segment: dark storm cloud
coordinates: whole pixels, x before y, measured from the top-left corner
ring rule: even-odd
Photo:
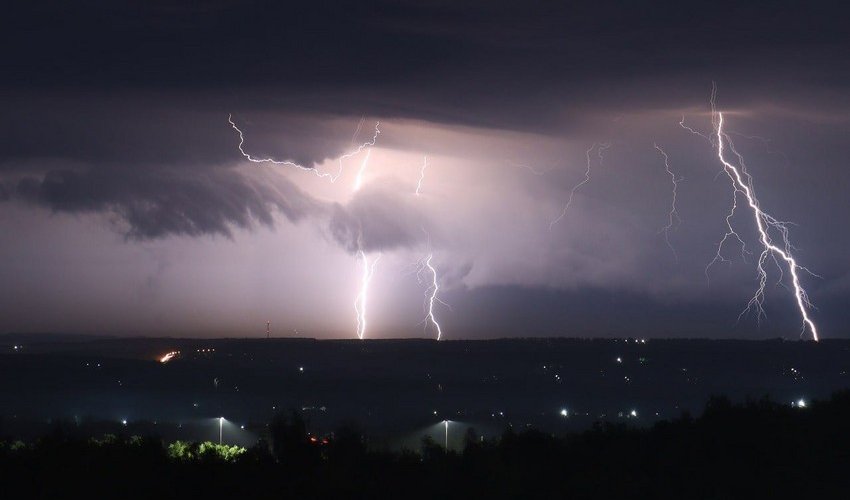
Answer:
[[[66,160],[121,170],[128,170],[151,165],[170,166],[185,169],[230,164],[242,158],[237,148],[239,138],[228,122],[229,105],[221,99],[209,100],[181,93],[150,95],[142,93],[85,93],[70,95],[60,92],[46,91],[41,94],[31,92],[9,95],[0,124],[0,171],[19,169],[21,161],[30,158]],[[310,167],[329,158],[336,158],[348,148],[353,124],[332,122],[327,116],[288,115],[282,121],[279,115],[253,113],[249,119],[236,112],[232,119],[247,135],[246,147],[258,156],[279,156]]]
[[[113,95],[93,96],[77,99],[49,92],[39,98],[29,93],[23,99],[10,102],[0,129],[0,201],[25,200],[63,213],[104,212],[119,216],[122,231],[134,239],[151,239],[174,235],[198,236],[208,234],[231,235],[231,228],[251,228],[257,223],[271,227],[275,211],[294,222],[306,216],[320,217],[330,213],[330,206],[306,194],[279,173],[290,168],[260,164],[238,169],[232,166],[243,159],[238,150],[239,137],[223,111],[208,111],[190,98],[184,101],[173,95],[155,99],[139,95],[126,99]],[[247,119],[237,113],[232,117],[248,138],[245,145],[254,154],[292,160],[310,168],[349,149],[353,121],[342,123],[325,116],[270,116],[258,113]],[[345,213],[344,207],[337,207],[336,213]]]
[[[268,178],[261,182],[231,169],[214,169],[189,175],[166,171],[139,173],[121,172],[119,176],[108,170],[81,172],[70,170],[51,170],[42,177],[25,177],[17,183],[16,196],[40,204],[53,210],[73,213],[84,212],[108,212],[118,215],[127,224],[126,235],[135,239],[150,239],[173,235],[198,236],[208,234],[231,236],[231,227],[250,228],[256,223],[273,226],[273,211],[277,210],[293,222],[321,210],[320,204],[304,194],[286,179],[277,178],[270,182]]]
[[[735,81],[727,90],[742,101],[758,99],[766,86],[784,87],[789,100],[804,98],[794,92],[795,85],[806,84],[823,90],[846,89],[849,65],[845,64],[848,35],[838,2],[563,2],[332,1],[328,2],[221,1],[199,5],[194,2],[115,2],[99,0],[80,3],[52,2],[21,2],[4,17],[0,50],[4,62],[5,88],[150,89],[166,92],[206,90],[226,101],[230,109],[270,108],[426,118],[439,121],[542,130],[582,110],[659,105],[672,106],[703,101],[708,80]]]
[[[850,107],[847,14],[839,2],[756,1],[638,2],[376,1],[283,2],[268,0],[171,1],[167,2],[97,0],[16,2],[0,15],[0,101],[0,212],[20,199],[62,213],[108,213],[129,239],[162,239],[170,235],[230,235],[237,229],[272,225],[277,212],[294,221],[315,217],[328,224],[329,238],[350,252],[418,247],[426,240],[423,227],[437,237],[424,213],[439,220],[446,235],[436,247],[445,283],[468,284],[476,295],[461,303],[468,331],[508,325],[506,334],[521,331],[532,313],[541,326],[565,324],[573,317],[592,334],[601,333],[618,308],[634,330],[667,325],[666,312],[683,310],[676,323],[701,324],[699,335],[737,315],[739,300],[722,313],[698,300],[721,301],[737,296],[725,288],[699,289],[692,309],[660,305],[650,291],[685,294],[702,285],[703,268],[722,234],[729,187],[710,183],[717,166],[708,145],[678,128],[679,109],[705,107],[712,79],[719,83],[724,109],[735,110],[735,129],[772,138],[788,163],[753,164],[761,200],[778,218],[802,223],[792,231],[812,269],[845,277],[832,288],[824,310],[840,310],[847,293],[846,239],[826,222],[846,213],[847,111]],[[361,116],[386,118],[396,127],[378,140],[385,151],[461,157],[487,156],[488,164],[464,177],[447,167],[439,173],[448,193],[412,203],[409,186],[400,189],[372,180],[345,205],[319,201],[268,166],[246,165],[237,149],[238,137],[227,122],[228,113],[246,133],[246,147],[252,154],[292,160],[311,167],[350,149],[351,130]],[[683,226],[674,236],[683,272],[666,281],[671,255],[656,231],[667,211],[668,187],[651,144],[662,138],[676,170],[687,178],[680,188]],[[653,156],[647,160],[618,142],[557,231],[544,231],[581,174],[584,148],[591,142],[635,134],[645,134],[629,143]],[[474,148],[462,127],[445,127],[461,139],[431,141],[424,128],[465,124],[529,141],[522,155],[487,144]],[[551,171],[519,181],[493,166],[507,158]],[[16,294],[32,281],[11,260],[1,269]],[[404,139],[394,118],[430,121]],[[537,139],[569,140],[571,148],[541,151]],[[632,294],[640,295],[604,308],[604,294]],[[0,316],[23,310],[10,294]],[[747,158],[763,155],[763,143],[752,142]],[[42,213],[35,212],[26,224],[48,226]],[[33,293],[25,305],[41,307],[43,293]],[[689,120],[705,131],[709,120],[689,114]],[[303,264],[331,274],[323,260]],[[488,283],[510,285],[493,292]],[[639,211],[656,201],[657,211]]]
[[[387,250],[403,247],[410,247],[426,239],[426,218],[412,201],[413,196],[407,191],[380,184],[376,187],[367,185],[347,206],[336,205],[329,223],[329,229],[334,240],[351,253],[361,250],[367,252]]]
[[[83,2],[24,2],[7,9],[0,26],[4,78],[0,87],[6,105],[0,127],[0,170],[16,177],[17,187],[0,189],[0,201],[13,194],[62,211],[112,211],[127,219],[134,237],[150,238],[171,234],[228,234],[227,226],[249,227],[252,220],[270,225],[272,207],[297,220],[315,203],[288,183],[283,193],[265,188],[224,167],[238,159],[235,133],[225,122],[227,112],[248,132],[250,151],[310,165],[338,156],[347,146],[341,127],[333,129],[315,116],[385,116],[561,133],[570,125],[589,127],[594,113],[610,118],[620,112],[703,103],[710,79],[731,80],[723,93],[741,102],[757,102],[766,85],[775,85],[773,96],[787,97],[786,107],[800,101],[827,101],[832,112],[847,108],[847,30],[838,3],[708,1],[680,3],[595,2],[577,3],[482,1],[276,2],[267,0],[130,2],[91,0]],[[386,212],[385,206],[404,206],[375,192],[375,204],[357,198],[349,209],[337,208],[330,227],[334,237],[350,251],[354,224],[369,248],[411,245],[417,231]]]

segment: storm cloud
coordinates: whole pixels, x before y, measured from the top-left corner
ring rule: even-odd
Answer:
[[[307,215],[321,210],[321,205],[303,194],[291,182],[279,178],[258,180],[230,169],[217,169],[187,175],[180,175],[169,171],[116,175],[112,172],[102,171],[78,173],[72,170],[51,170],[41,178],[26,177],[17,182],[16,195],[25,200],[44,205],[54,211],[64,211],[73,213],[102,211],[117,215],[128,226],[123,230],[130,239],[148,239],[174,235],[200,236],[216,234],[231,237],[231,227],[250,229],[256,223],[273,226],[273,210],[277,210],[295,223]]]
[[[843,316],[828,307],[850,297],[849,238],[834,226],[849,209],[850,64],[846,61],[849,43],[843,6],[836,2],[626,2],[380,1],[367,3],[346,0],[319,3],[220,0],[205,2],[25,2],[5,10],[0,22],[0,274],[18,293],[0,297],[0,329],[30,328],[25,315],[52,296],[56,266],[85,260],[88,239],[108,248],[75,279],[86,307],[51,298],[61,311],[82,311],[70,328],[105,331],[124,327],[119,319],[103,327],[94,311],[105,294],[98,277],[101,264],[113,258],[133,263],[114,280],[130,289],[157,273],[158,301],[113,303],[114,311],[150,307],[144,318],[163,318],[146,326],[160,333],[177,327],[192,334],[214,324],[221,334],[239,331],[258,316],[314,327],[317,336],[346,334],[353,288],[358,276],[351,254],[383,252],[375,302],[387,304],[374,323],[387,336],[405,334],[408,319],[417,315],[422,292],[401,270],[432,250],[449,298],[471,310],[445,313],[448,330],[501,332],[534,324],[536,334],[653,329],[674,336],[663,316],[685,310],[693,318],[692,334],[727,332],[753,290],[751,248],[724,249],[731,261],[705,271],[715,252],[732,199],[709,143],[678,125],[684,116],[688,124],[706,133],[709,89],[719,85],[719,102],[745,155],[763,206],[780,220],[790,220],[800,258],[824,279],[805,278],[815,304],[826,304],[817,318],[834,331]],[[670,202],[670,184],[653,144],[662,145],[681,179],[678,202],[682,223],[669,236],[678,253],[677,261],[657,231],[664,225]],[[314,172],[337,172],[337,159],[360,143],[380,120],[382,133],[367,166],[362,155],[347,160],[333,183]],[[604,160],[591,164],[592,181],[581,187],[570,210],[550,231],[572,188],[585,177],[586,151],[594,142],[611,144]],[[780,286],[770,292],[769,313],[777,319],[762,334],[797,332]],[[227,116],[246,134],[244,148],[254,156],[294,161],[308,170],[245,161]],[[633,303],[628,320],[597,320],[607,310],[597,302]],[[195,293],[185,283],[209,279],[207,289],[222,290],[222,296]],[[212,307],[194,331],[182,313]],[[425,155],[430,165],[420,197],[413,194]],[[363,166],[364,186],[352,190],[353,175]],[[735,221],[753,244],[746,215]],[[64,318],[58,313],[39,328],[56,328]]]

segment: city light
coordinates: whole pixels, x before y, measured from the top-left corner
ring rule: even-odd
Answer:
[[[160,357],[159,361],[164,364],[170,361],[180,353],[179,351],[171,351]]]
[[[567,409],[565,408],[564,408],[560,410],[560,415],[563,417],[568,417],[569,413]]]

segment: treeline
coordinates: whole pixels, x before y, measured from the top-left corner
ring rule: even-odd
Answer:
[[[470,431],[463,452],[448,451],[427,438],[419,450],[394,453],[369,449],[355,426],[345,426],[326,439],[309,435],[305,421],[297,413],[276,416],[269,426],[268,436],[249,449],[205,443],[165,443],[154,437],[105,437],[99,440],[74,438],[58,431],[31,443],[0,441],[0,475],[3,498],[237,498],[378,499],[389,498],[418,499],[640,498],[667,499],[713,498],[848,498],[850,494],[850,392],[841,392],[828,400],[797,408],[763,399],[735,405],[725,398],[712,398],[699,418],[686,415],[642,429],[601,422],[586,432],[556,436],[532,430],[516,432],[508,428],[498,440],[482,440]]]

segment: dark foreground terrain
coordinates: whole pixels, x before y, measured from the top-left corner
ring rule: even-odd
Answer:
[[[424,434],[443,439],[442,422],[449,420],[449,447],[460,450],[465,430],[471,426],[486,437],[497,437],[507,426],[519,430],[532,427],[548,432],[583,431],[599,420],[647,427],[658,420],[678,417],[685,410],[697,415],[711,395],[724,394],[735,402],[767,396],[784,405],[829,397],[831,393],[850,386],[850,340],[826,340],[819,343],[798,341],[670,340],[612,339],[511,339],[487,341],[434,341],[412,340],[320,341],[308,339],[101,339],[0,335],[0,430],[25,438],[43,435],[57,418],[92,427],[92,421],[104,424],[92,430],[93,437],[108,432],[155,433],[171,440],[219,440],[219,417],[224,417],[224,442],[250,447],[274,413],[296,409],[307,418],[312,432],[323,435],[346,421],[357,421],[374,442],[382,439],[389,448],[416,445]],[[169,362],[159,361],[168,352],[179,352]]]
[[[711,398],[700,418],[682,417],[641,428],[620,424],[597,424],[584,432],[556,435],[529,429],[517,433],[509,428],[499,438],[483,440],[468,431],[461,452],[447,450],[426,437],[418,451],[389,452],[370,449],[354,426],[341,428],[327,438],[315,439],[298,414],[273,418],[263,439],[248,450],[204,444],[173,443],[167,446],[157,437],[106,436],[97,440],[74,437],[74,430],[58,426],[49,434],[30,443],[3,441],[0,445],[0,478],[4,498],[177,498],[429,499],[640,498],[665,499],[847,498],[850,493],[850,392],[842,392],[823,402],[813,402],[803,408],[763,400],[734,405],[724,398]]]

